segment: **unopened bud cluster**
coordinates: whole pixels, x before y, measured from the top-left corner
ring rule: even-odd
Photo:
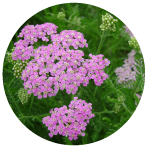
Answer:
[[[81,25],[81,18],[76,16],[75,16],[72,21],[73,24],[79,26]]]
[[[57,15],[57,18],[60,20],[64,20],[66,16],[67,15],[63,12],[59,12]]]
[[[140,51],[140,47],[135,37],[131,37],[131,40],[129,42],[130,47],[131,47],[139,51]]]
[[[18,96],[22,104],[27,103],[30,96],[31,95],[26,92],[28,91],[23,88],[21,88],[20,90],[19,88],[18,95]]]
[[[14,74],[16,77],[17,78],[21,78],[23,70],[24,70],[27,65],[28,61],[26,59],[25,61],[21,61],[16,63],[12,69],[13,71],[14,69]]]
[[[118,113],[120,111],[121,105],[122,104],[119,104],[115,103],[114,110],[115,113]]]
[[[104,15],[102,15],[102,24],[100,26],[101,30],[104,31],[109,31],[107,30],[114,32],[116,31],[116,28],[115,23],[119,20],[112,18],[114,17],[107,13]]]
[[[85,27],[81,25],[81,18],[76,16],[74,17],[70,17],[68,21],[69,21],[68,27],[79,26],[81,26],[81,28]]]
[[[13,65],[17,62],[12,59],[12,53],[11,52],[7,52],[7,56],[6,59],[8,62],[13,64]],[[11,51],[14,52],[15,48],[12,48]]]

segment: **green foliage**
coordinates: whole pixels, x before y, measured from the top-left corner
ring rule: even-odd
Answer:
[[[138,91],[143,92],[145,79],[145,69],[144,60],[142,54],[142,53],[137,52],[135,56],[135,59],[136,65],[135,65],[137,70],[136,83],[137,84],[136,87],[138,84]]]
[[[88,102],[95,102],[97,100],[94,96],[93,92],[91,90],[81,86],[81,89],[78,95],[81,99],[82,97],[87,99]]]
[[[99,134],[100,132],[102,127],[101,123],[100,119],[101,121],[100,117],[101,119],[101,115],[98,116],[97,114],[95,118],[92,118],[91,122],[91,126],[95,127],[94,128],[94,130],[91,137],[93,141],[94,142],[98,140],[99,140]]]
[[[129,117],[124,117],[126,118],[121,118],[121,121],[120,122],[113,125],[112,128],[110,128],[108,132],[107,131],[105,137],[107,137],[111,135],[120,129],[129,119]]]
[[[62,137],[63,141],[66,145],[72,145],[71,141],[67,138],[69,137]]]
[[[114,19],[119,20],[116,24],[116,32],[103,31],[99,28],[102,23],[102,16],[109,12],[91,5],[74,3],[70,3],[68,4],[63,4],[44,9],[27,20],[18,30],[11,41],[7,50],[7,53],[4,60],[3,71],[3,80],[5,92],[9,103],[13,111],[23,124],[33,132],[41,137],[50,141],[62,144],[71,145],[77,145],[86,144],[98,141],[107,137],[115,132],[123,126],[128,120],[136,109],[135,101],[139,104],[139,100],[136,94],[141,95],[144,89],[145,73],[144,61],[141,53],[137,52],[135,56],[136,65],[137,73],[135,82],[129,82],[125,84],[117,84],[117,78],[115,74],[115,69],[123,65],[123,61],[127,58],[127,54],[133,49],[129,46],[128,42],[130,38],[123,28],[125,24],[119,19],[112,15]],[[79,31],[83,33],[86,40],[87,38],[88,48],[83,49],[84,54],[85,54],[84,58],[88,58],[90,53],[95,54],[103,54],[105,58],[110,59],[110,65],[104,71],[110,76],[104,82],[101,86],[96,86],[91,79],[87,87],[80,86],[77,93],[73,95],[68,95],[65,90],[63,91],[59,91],[57,95],[54,97],[38,99],[36,96],[31,95],[26,103],[22,104],[18,96],[18,92],[20,88],[23,88],[23,81],[20,79],[15,77],[12,69],[15,63],[13,63],[11,53],[15,42],[18,41],[17,35],[18,35],[22,28],[28,24],[33,25],[45,23],[45,22],[49,22],[53,23],[58,26],[58,33],[63,30],[68,30],[70,29]],[[56,107],[60,107],[64,105],[68,105],[74,96],[78,96],[79,98],[91,103],[92,103],[93,112],[96,116],[90,120],[90,122],[86,128],[85,135],[84,137],[80,136],[76,141],[73,140],[71,141],[66,137],[60,135],[54,136],[51,139],[48,135],[49,131],[47,129],[42,123],[43,117],[50,115],[49,110]],[[39,44],[40,45],[44,44],[41,41]],[[21,63],[18,60],[17,63]],[[24,65],[23,69],[26,67]]]

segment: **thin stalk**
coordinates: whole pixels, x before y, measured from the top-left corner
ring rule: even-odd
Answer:
[[[31,111],[32,106],[34,98],[34,95],[33,95],[30,106],[29,111]]]
[[[75,96],[74,94],[73,94],[72,94],[71,99],[72,101]]]
[[[103,31],[101,38],[100,45],[99,43],[98,49],[96,53],[97,56],[100,52],[101,50],[101,49],[106,37],[108,36],[108,30],[105,35],[104,33],[106,32]],[[98,86],[96,85],[94,93],[94,97],[95,96],[98,88]]]
[[[103,44],[105,40],[108,35],[108,30],[105,34],[104,30],[101,37],[100,45],[99,43],[98,49],[96,53],[97,56],[100,52]]]
[[[101,114],[110,113],[108,114],[112,113],[111,114],[115,112],[113,111],[104,111],[100,112],[94,112],[94,114]]]
[[[9,69],[3,68],[3,71],[6,71],[14,75],[14,73],[13,72],[8,70]]]
[[[121,41],[121,39],[119,42],[109,48],[103,53],[104,55],[108,52],[113,48],[117,46]]]
[[[94,97],[95,96],[97,92],[98,86],[96,85],[94,93]]]
[[[13,77],[13,78],[9,83],[7,86],[8,88],[12,85],[11,84],[15,79],[15,77]]]
[[[49,113],[47,114],[45,114],[34,116],[35,115],[31,116],[24,116],[18,118],[20,119],[33,118],[43,117],[48,116],[51,114]]]
[[[125,103],[123,101],[122,105],[125,110],[131,115],[132,115],[132,113],[127,107]]]
[[[104,40],[104,38],[102,36],[101,39],[97,52],[96,53],[97,56],[99,54],[103,44]]]

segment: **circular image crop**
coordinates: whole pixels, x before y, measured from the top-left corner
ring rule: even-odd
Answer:
[[[133,114],[138,105],[144,88],[145,74],[145,69],[144,62],[140,47],[135,37],[124,23],[114,15],[100,8],[91,5],[76,3],[65,3],[47,8],[39,12],[27,20],[17,31],[10,42],[5,57],[3,67],[3,80],[5,92],[9,103],[13,111],[21,122],[32,132],[45,139],[56,143],[68,145],[81,145],[95,142],[103,139],[111,135],[123,126]]]

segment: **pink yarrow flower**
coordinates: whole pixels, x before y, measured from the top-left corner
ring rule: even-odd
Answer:
[[[91,105],[93,104],[89,103],[86,103],[85,100],[78,99],[78,97],[74,97],[74,99],[70,102],[69,107],[69,109],[65,106],[59,108],[55,108],[50,111],[51,115],[51,116],[44,117],[42,121],[45,126],[47,126],[49,131],[50,131],[49,135],[52,139],[53,136],[58,134],[64,136],[68,137],[69,140],[74,140],[78,139],[78,135],[85,136],[84,130],[85,132],[86,128],[86,127],[89,122],[89,118],[90,119],[95,116],[92,112],[91,109],[92,109]]]
[[[13,60],[30,60],[28,64],[22,73],[22,77],[21,78],[24,82],[24,88],[28,90],[28,93],[32,93],[40,99],[43,98],[54,96],[58,93],[59,89],[62,90],[66,89],[67,94],[75,94],[77,91],[80,85],[86,86],[89,84],[89,80],[93,79],[95,84],[99,86],[103,83],[104,80],[108,78],[108,75],[102,70],[111,63],[106,57],[104,60],[104,55],[100,54],[101,55],[94,55],[90,54],[90,59],[83,59],[84,53],[80,48],[88,47],[87,42],[83,34],[74,30],[64,30],[57,35],[57,26],[52,23],[43,23],[45,24],[29,25],[25,26],[21,31],[18,37],[22,39],[15,43],[15,50],[12,54]],[[36,48],[35,44],[39,39],[48,43],[49,39],[51,39],[52,43],[47,45],[48,46],[43,45]],[[133,73],[131,77],[135,77]]]

